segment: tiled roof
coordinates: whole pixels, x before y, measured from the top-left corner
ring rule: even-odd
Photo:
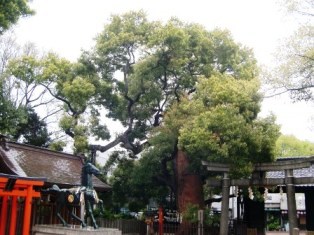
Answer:
[[[78,156],[73,155],[28,145],[20,144],[12,142],[8,142],[7,145],[10,150],[5,150],[0,146],[0,173],[12,174],[24,177],[47,177],[46,186],[51,186],[52,184],[56,184],[62,187],[71,187],[80,185],[82,163],[82,159]],[[93,176],[93,184],[96,190],[106,191],[110,189],[110,186],[101,181],[97,177]]]
[[[294,169],[293,171],[293,175],[295,178],[310,177],[314,177],[314,165],[312,165],[308,168]],[[268,171],[266,174],[266,178],[285,178],[285,172],[283,171]],[[277,161],[286,161],[298,159],[305,159],[308,157],[286,157],[284,158],[278,158]],[[308,184],[306,185],[297,185],[300,186],[314,186],[313,184]]]

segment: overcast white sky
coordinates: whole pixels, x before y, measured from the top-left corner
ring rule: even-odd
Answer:
[[[15,30],[19,43],[31,42],[35,43],[40,51],[53,51],[66,58],[74,61],[80,54],[82,49],[89,49],[94,43],[95,36],[102,31],[103,26],[108,20],[111,14],[122,13],[132,10],[144,10],[150,19],[166,21],[171,17],[175,16],[186,22],[200,23],[210,30],[217,27],[230,30],[235,40],[246,46],[253,48],[256,57],[261,65],[271,66],[273,62],[272,54],[283,38],[291,33],[296,25],[283,14],[276,0],[195,0],[191,1],[185,0],[33,0],[30,5],[36,12],[35,16],[20,20]],[[282,97],[277,97],[272,99],[268,99],[263,102],[262,116],[272,111],[277,117],[277,121],[282,127],[282,134],[292,134],[299,138],[314,141],[311,118],[314,116],[313,105],[303,103],[293,104]]]

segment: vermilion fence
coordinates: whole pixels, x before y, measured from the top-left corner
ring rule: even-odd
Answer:
[[[24,205],[24,200],[19,200],[18,202],[17,200],[16,219],[16,226],[15,233],[18,234],[22,234],[23,223],[24,215],[24,209],[25,203]],[[3,216],[7,218],[11,218],[12,210],[12,200],[9,199],[7,205],[7,209],[6,214],[2,215],[1,213],[1,217]],[[5,228],[2,230],[4,230],[4,234],[9,234],[9,232],[11,221],[7,221]],[[0,208],[4,207],[3,206],[3,198],[0,198]]]
[[[32,223],[31,222],[32,207],[32,203],[35,199],[40,197],[40,193],[35,188],[42,186],[44,183],[44,179],[36,178],[24,177],[20,177],[13,175],[0,174],[0,234],[11,235],[21,234],[24,235],[29,235]]]

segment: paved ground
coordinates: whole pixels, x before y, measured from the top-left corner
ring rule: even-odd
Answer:
[[[274,231],[270,232],[266,232],[266,235],[289,235],[289,232],[277,231]],[[299,234],[302,235],[306,235],[306,231],[300,231]]]

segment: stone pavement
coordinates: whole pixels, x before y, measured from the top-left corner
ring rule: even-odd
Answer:
[[[270,231],[266,232],[266,235],[289,235],[289,232],[279,231]],[[306,231],[301,231],[300,230],[299,235],[306,235]]]

